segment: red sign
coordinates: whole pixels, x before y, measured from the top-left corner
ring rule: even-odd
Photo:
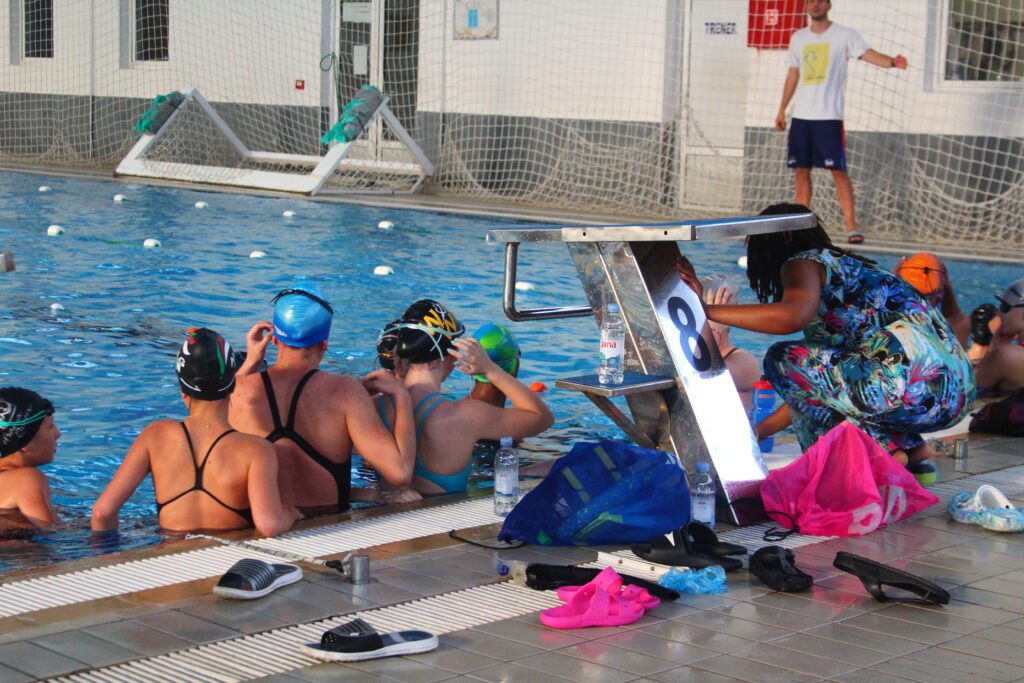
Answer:
[[[305,81],[301,79],[299,79],[295,81],[295,89],[298,90],[304,90],[305,86]]]
[[[748,32],[748,46],[765,49],[784,49],[788,47],[790,37],[795,31],[807,26],[808,20],[805,11],[805,0],[750,0],[749,5]]]

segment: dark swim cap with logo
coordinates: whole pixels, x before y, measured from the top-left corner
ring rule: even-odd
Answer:
[[[205,328],[192,328],[178,353],[176,367],[181,390],[185,395],[201,400],[212,401],[224,399],[233,392],[238,367],[237,358],[229,343],[215,331]]]
[[[379,334],[376,347],[378,356],[378,361],[381,367],[390,371],[394,370],[395,351],[398,343],[398,333],[400,329],[401,320],[395,320],[384,326]]]
[[[0,389],[0,457],[8,456],[22,449],[34,439],[40,428],[44,419],[55,412],[52,403],[33,391],[21,388],[6,387]]]
[[[465,333],[465,328],[450,311],[437,301],[425,299],[416,302],[407,309],[399,322],[398,338],[395,350],[395,357],[406,359],[411,363],[426,363],[445,358],[455,339]]]

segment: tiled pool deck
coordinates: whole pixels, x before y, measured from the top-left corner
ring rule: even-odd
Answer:
[[[815,680],[1024,681],[1024,534],[998,534],[954,523],[943,515],[919,517],[859,538],[829,540],[796,548],[797,564],[817,579],[811,593],[774,594],[745,571],[730,575],[728,591],[719,596],[687,596],[658,608],[630,627],[557,631],[544,628],[534,612],[445,634],[437,651],[413,657],[346,665],[323,664],[286,669],[258,681],[588,681],[811,681]],[[180,670],[171,666],[150,680],[206,680],[186,668],[187,655],[208,642],[233,643],[260,632],[496,582],[493,551],[461,544],[442,534],[370,549],[374,583],[359,587],[343,582],[337,574],[306,569],[306,579],[261,600],[243,603],[215,599],[209,592],[214,580],[201,580],[0,619],[0,683],[67,675],[92,670],[113,680],[134,680],[129,674],[105,667],[170,653],[183,653]],[[949,589],[955,599],[946,608],[881,604],[870,598],[856,579],[833,568],[832,559],[840,549],[867,556],[933,579]],[[966,476],[1003,471],[1024,462],[1020,440],[974,439],[966,461],[940,460],[944,482],[975,488]],[[503,558],[562,563],[591,561],[596,555],[590,550],[529,548],[502,552]],[[996,479],[1017,505],[1024,505],[1024,474],[1008,472]],[[226,672],[210,680],[245,680]],[[76,562],[60,571],[87,566]]]

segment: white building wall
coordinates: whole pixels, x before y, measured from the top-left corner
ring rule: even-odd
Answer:
[[[454,40],[451,0],[422,0],[420,29],[419,106],[420,110],[551,118],[653,122],[662,122],[665,88],[666,4],[669,0],[502,0],[497,40]],[[436,11],[444,3],[449,12]]]
[[[171,0],[168,62],[132,62],[128,68],[121,68],[120,0],[60,0],[54,3],[54,57],[50,59],[29,59],[16,66],[10,63],[10,20],[11,0],[0,0],[0,59],[0,89],[16,92],[151,98],[158,93],[198,87],[209,100],[283,105],[316,106],[320,104],[321,0]],[[295,80],[305,80],[305,89],[295,90]],[[127,46],[134,57],[134,45]],[[129,18],[134,26],[134,13]]]

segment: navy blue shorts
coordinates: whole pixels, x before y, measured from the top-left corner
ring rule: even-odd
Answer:
[[[788,149],[788,168],[823,168],[829,170],[846,171],[845,146],[845,133],[842,120],[806,120],[793,118],[790,125]]]

